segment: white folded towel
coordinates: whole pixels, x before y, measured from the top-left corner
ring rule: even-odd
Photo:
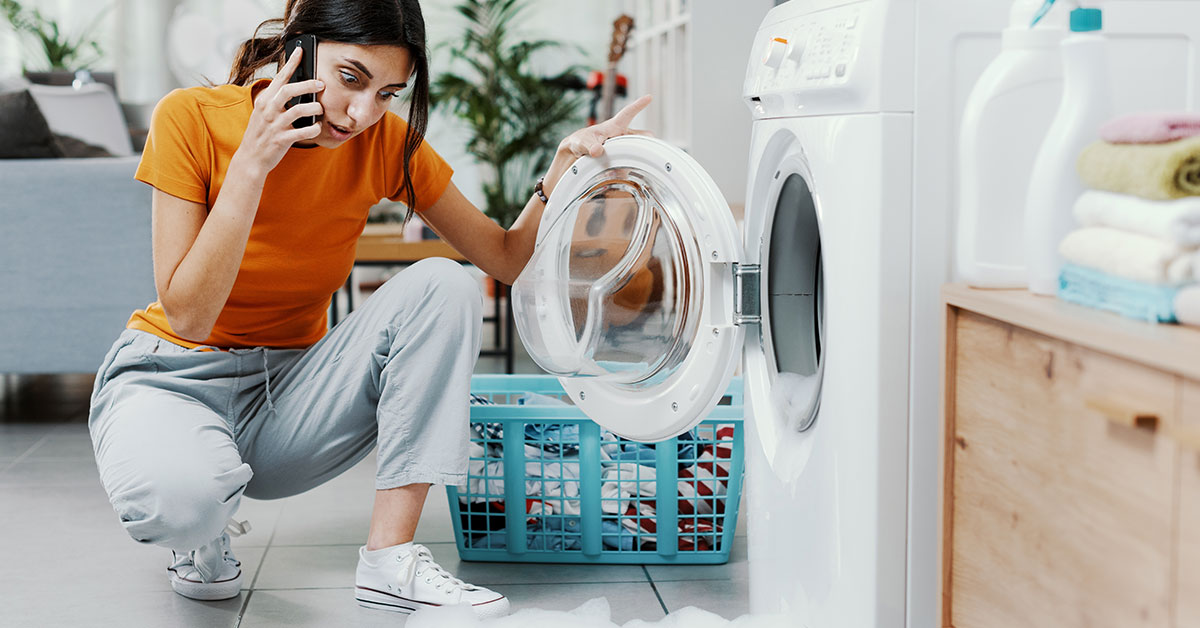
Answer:
[[[1108,227],[1086,227],[1072,232],[1060,243],[1059,251],[1068,262],[1095,269],[1120,277],[1152,283],[1178,283],[1191,281],[1196,277],[1194,265],[1197,260],[1196,247],[1182,247],[1170,241]]]
[[[1177,319],[1181,323],[1200,326],[1200,283],[1183,289],[1178,292],[1175,298],[1174,307]]]
[[[1124,194],[1089,189],[1081,195],[1075,204],[1074,215],[1081,226],[1107,226],[1168,240],[1184,247],[1200,245],[1200,197],[1187,197],[1175,200],[1157,201]]]

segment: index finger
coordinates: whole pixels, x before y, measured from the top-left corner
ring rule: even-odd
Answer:
[[[651,103],[653,98],[651,95],[643,95],[643,96],[621,109],[617,114],[613,116],[612,121],[624,128],[629,126],[635,117]]]
[[[273,94],[281,89],[283,85],[287,84],[291,78],[299,64],[303,51],[302,46],[297,46],[290,57],[286,61],[284,65],[275,76],[264,91],[269,92]]]

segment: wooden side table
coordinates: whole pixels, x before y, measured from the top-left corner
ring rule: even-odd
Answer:
[[[451,246],[442,240],[407,241],[403,239],[401,226],[392,224],[368,224],[358,240],[354,266],[406,266],[430,257],[443,257],[465,264],[471,263]],[[496,331],[492,348],[480,350],[480,356],[502,356],[505,360],[505,372],[511,374],[514,369],[514,345],[515,339],[509,287],[493,278],[489,277],[496,291],[492,315],[483,317],[483,322],[494,324]],[[352,312],[355,306],[352,277],[347,279],[346,287],[348,305],[347,311]],[[333,296],[330,319],[331,326],[338,323],[339,298],[336,292]]]

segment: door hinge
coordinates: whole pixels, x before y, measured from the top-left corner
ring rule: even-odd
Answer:
[[[760,296],[760,266],[756,264],[741,264],[733,263],[734,279],[734,325],[757,324],[761,323]]]

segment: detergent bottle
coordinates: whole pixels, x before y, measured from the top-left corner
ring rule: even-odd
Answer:
[[[1016,0],[1011,7],[1008,27],[1001,32],[1001,52],[981,74],[967,100],[958,142],[958,170],[956,266],[958,278],[977,288],[1015,288],[1027,285],[1024,250],[1024,217],[1030,177],[1037,152],[1049,128],[1062,94],[1062,67],[1060,45],[1067,33],[1066,12],[1051,14],[1031,28],[1030,24],[1043,4],[1043,0]]]
[[[1035,160],[1029,184],[1025,218],[1025,253],[1029,279],[1029,289],[1035,294],[1052,295],[1056,294],[1063,261],[1058,251],[1060,243],[1073,226],[1072,207],[1085,188],[1076,170],[1076,162],[1083,148],[1098,137],[1098,128],[1112,116],[1112,97],[1106,37],[1102,34],[1102,12],[1097,8],[1077,8],[1069,13],[1070,33],[1060,44],[1064,82],[1061,102]],[[1047,0],[1034,19],[1035,25],[1053,6],[1054,0]]]

